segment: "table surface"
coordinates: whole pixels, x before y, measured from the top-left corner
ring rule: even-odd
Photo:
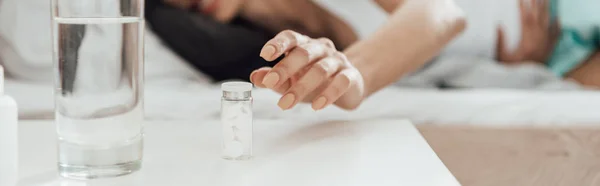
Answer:
[[[106,179],[84,182],[59,179],[56,172],[56,136],[53,121],[21,121],[20,126],[20,171],[19,186],[58,185],[128,185],[160,186],[165,185],[258,185],[263,186],[278,185],[341,185],[345,186],[362,185],[395,186],[447,186],[460,185],[427,143],[416,128],[409,122],[404,120],[377,120],[346,122],[292,121],[282,120],[257,120],[254,125],[254,159],[250,161],[228,161],[220,158],[220,121],[204,120],[202,121],[152,121],[145,124],[145,156],[142,170],[135,174],[115,179]]]

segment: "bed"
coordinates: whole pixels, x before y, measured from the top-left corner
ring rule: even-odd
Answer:
[[[314,112],[309,105],[303,105],[288,111],[282,111],[275,105],[279,98],[277,94],[268,90],[260,89],[254,90],[255,103],[254,110],[257,118],[285,118],[292,119],[300,117],[305,118],[356,119],[383,118],[408,118],[419,124],[477,125],[518,126],[593,126],[600,123],[600,115],[597,111],[600,101],[600,94],[592,91],[581,91],[549,92],[481,89],[483,90],[463,90],[447,91],[424,89],[414,89],[391,87],[376,94],[369,98],[356,112],[348,112],[332,107],[319,112]],[[173,80],[154,84],[149,82],[146,89],[145,106],[147,119],[175,119],[214,118],[219,116],[219,109],[221,93],[219,87],[187,80]],[[9,81],[7,85],[7,93],[13,95],[20,105],[20,118],[25,119],[48,119],[53,118],[53,97],[52,86]],[[210,107],[205,105],[216,105]]]

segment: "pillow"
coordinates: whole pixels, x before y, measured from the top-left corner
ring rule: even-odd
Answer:
[[[52,77],[52,47],[51,42],[50,1],[28,0],[0,0],[0,58],[8,73],[14,77],[30,80],[47,81],[51,81]]]

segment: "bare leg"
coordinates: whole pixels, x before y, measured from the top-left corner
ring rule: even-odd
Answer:
[[[568,74],[568,78],[569,78],[573,79],[582,84],[586,86],[592,86],[590,87],[600,88],[600,51],[598,51],[590,57],[586,62]]]

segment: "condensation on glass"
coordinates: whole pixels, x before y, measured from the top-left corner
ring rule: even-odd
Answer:
[[[140,169],[142,160],[143,138],[143,106],[144,18],[144,0],[52,0],[53,53],[55,69],[55,96],[56,124],[59,141],[58,148],[58,167],[60,176],[77,179],[89,179],[127,175]]]
[[[252,158],[253,125],[253,113],[252,108],[253,100],[251,92],[253,85],[246,82],[228,82],[222,84],[222,89],[223,93],[221,111],[222,135],[222,158],[229,160],[247,160]]]

